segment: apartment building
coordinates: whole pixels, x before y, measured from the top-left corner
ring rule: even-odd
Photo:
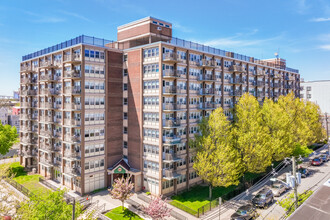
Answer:
[[[322,122],[323,126],[327,132],[328,138],[330,135],[330,130],[329,132],[330,126],[330,98],[328,94],[330,93],[330,80],[307,81],[302,80],[301,84],[301,88],[300,97],[308,101],[314,102],[315,103],[319,105],[321,112]]]
[[[254,95],[261,102],[267,97],[276,100],[279,96],[293,92],[298,98],[300,87],[300,76],[297,70],[286,67],[286,60],[277,58],[268,60],[262,60],[202,45],[172,37],[172,24],[152,17],[149,17],[117,27],[117,41],[109,41],[92,37],[81,36],[23,57],[21,65],[21,148],[22,152],[21,163],[30,168],[34,167],[41,174],[83,194],[111,185],[115,179],[121,176],[129,176],[135,185],[135,191],[146,190],[156,194],[171,194],[199,183],[200,179],[193,168],[194,154],[189,148],[189,140],[199,134],[198,123],[202,117],[207,117],[216,107],[222,107],[228,117],[232,118],[231,109],[243,93],[248,92]]]

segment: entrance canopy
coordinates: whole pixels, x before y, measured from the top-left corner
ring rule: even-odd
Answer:
[[[135,174],[142,173],[139,170],[132,168],[131,167],[126,160],[122,158],[122,159],[117,162],[116,164],[111,167],[107,169],[108,175],[113,174]]]

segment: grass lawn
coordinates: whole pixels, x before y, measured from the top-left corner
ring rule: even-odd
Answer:
[[[207,186],[203,186],[199,185],[190,189],[190,190],[178,195],[172,196],[172,200],[170,203],[175,206],[194,215],[197,213],[198,209],[199,208],[209,203],[210,201],[208,200],[209,192],[209,187]],[[215,199],[234,190],[237,186],[231,186],[226,188],[224,187],[217,187],[213,188],[212,193],[212,199]],[[192,210],[186,210],[184,206],[188,207]]]
[[[107,213],[104,215],[114,220],[128,219],[132,220],[137,219],[142,219],[141,217],[133,212],[126,208],[124,208],[124,212],[123,213],[122,208],[121,206],[111,210]]]
[[[20,162],[15,162],[10,164],[10,170],[11,168],[10,174],[14,175],[13,180],[27,188],[29,190],[36,195],[42,196],[43,195],[47,195],[47,194],[52,191],[50,190],[39,183],[39,177],[43,177],[39,174],[27,175],[27,172],[23,169],[25,168],[18,163]],[[1,166],[0,168],[1,170]]]

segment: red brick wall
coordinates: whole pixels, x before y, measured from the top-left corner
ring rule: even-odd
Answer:
[[[106,114],[107,122],[106,128],[107,136],[106,144],[107,152],[106,162],[108,168],[118,162],[122,158],[123,150],[122,144],[123,138],[123,89],[123,84],[122,61],[123,57],[122,53],[118,52],[108,51],[107,54],[107,65],[108,70],[107,83],[107,92],[108,92],[106,96],[107,100],[107,110]]]
[[[162,29],[161,31],[157,30],[157,27],[160,27],[159,25],[158,25],[150,23],[143,25],[135,27],[136,28],[131,28],[127,30],[123,31],[117,33],[117,40],[120,41],[125,39],[134,37],[148,33],[153,33],[167,36],[171,37],[172,35],[172,29],[164,27],[161,27]]]
[[[142,139],[141,135],[142,123],[142,90],[141,85],[142,81],[141,76],[141,50],[136,50],[134,51],[128,52],[128,158],[130,165],[134,168],[141,170],[142,158]]]

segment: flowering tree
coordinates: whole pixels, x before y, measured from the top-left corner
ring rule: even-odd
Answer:
[[[130,178],[126,178],[126,179],[124,177],[116,179],[112,189],[109,189],[109,192],[112,198],[120,200],[122,203],[122,211],[124,211],[124,201],[128,199],[133,195],[132,191],[134,187],[134,183],[130,183]]]
[[[143,212],[150,216],[153,220],[158,220],[165,219],[165,217],[170,217],[170,215],[171,209],[167,207],[166,199],[164,200],[163,201],[161,196],[155,196],[151,198],[151,201],[148,206],[143,206],[143,209],[142,207]]]

